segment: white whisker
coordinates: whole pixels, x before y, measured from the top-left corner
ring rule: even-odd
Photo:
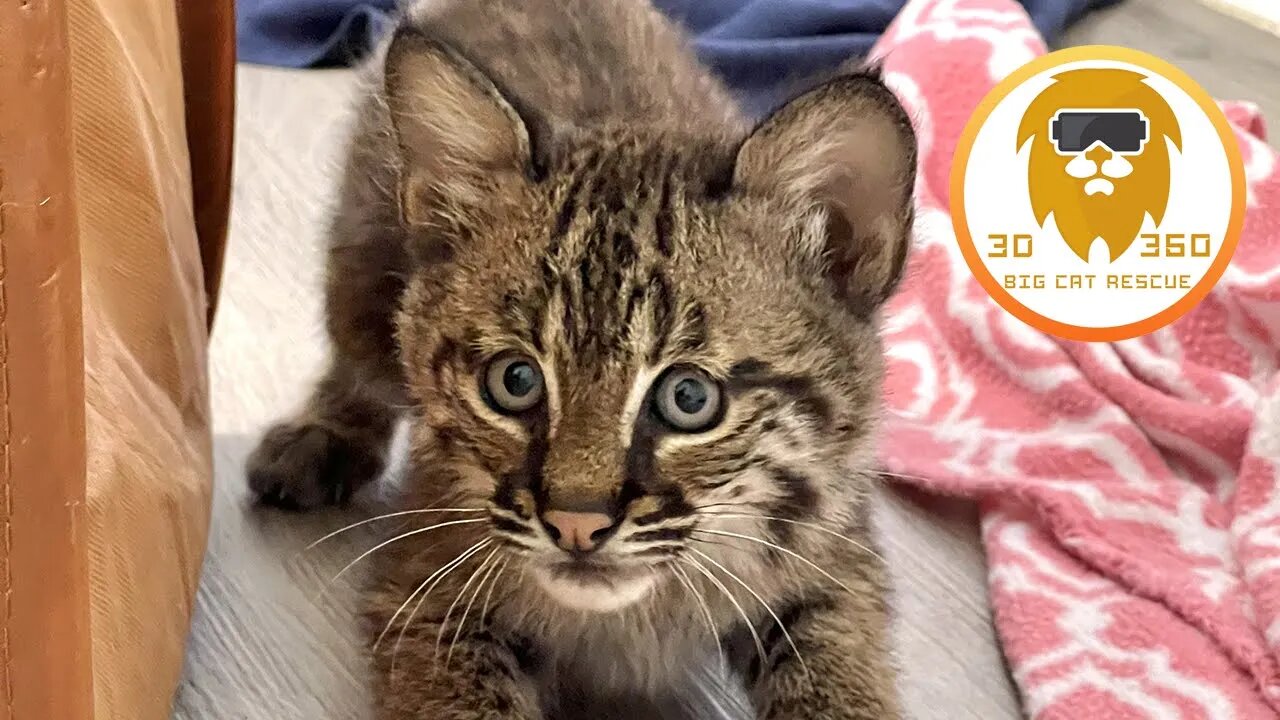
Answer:
[[[455,569],[492,542],[492,538],[486,538],[473,545],[459,557],[451,563],[447,569],[443,568],[441,573],[422,594],[407,618],[399,633],[393,650],[392,663],[392,670],[394,670],[399,648],[414,618],[434,588],[439,583]]]
[[[446,658],[445,668],[447,669],[450,663],[453,652],[460,637],[470,610],[483,589],[486,583],[500,564],[496,559],[488,568],[483,577],[481,578],[465,608],[451,642]],[[495,548],[494,553],[491,553],[490,557],[499,550]],[[488,564],[488,557],[484,562]]]
[[[760,595],[744,581],[708,555],[695,548],[690,548],[691,551],[697,554],[739,584],[760,603],[777,624],[783,635],[798,659],[808,679],[812,683],[812,675],[803,657],[787,629],[777,614]]]
[[[387,625],[374,642],[372,649],[376,651],[398,617],[420,592],[441,573],[446,571],[456,563],[461,562],[469,551],[473,550],[487,541],[487,539],[478,542],[460,553],[447,563],[429,575],[408,597],[393,615]]]
[[[505,571],[510,561],[510,555],[502,560],[503,561],[487,591],[478,622],[483,627],[486,621],[487,616],[493,592],[496,587],[501,576]]]
[[[340,534],[364,525],[381,520],[416,514],[452,512],[484,512],[484,509],[460,508],[447,508],[433,509],[418,509],[389,513],[380,515],[356,522],[327,534],[308,545],[306,549],[310,550],[322,543]]]
[[[707,568],[691,558],[681,558],[682,561],[698,570],[718,587],[739,613],[751,634],[755,643],[762,668],[766,666],[768,662],[763,643],[753,623],[738,600],[719,579],[714,576]]]
[[[668,566],[672,569],[673,573],[691,593],[699,605],[703,615],[706,620],[711,637],[717,648],[721,667],[727,668],[726,659],[722,642],[709,606],[704,597],[694,584],[685,571],[675,563],[668,562]]]
[[[487,568],[500,548],[495,547],[486,555],[468,578],[456,595],[454,600],[449,606],[437,632],[437,637],[433,654],[433,659],[438,660],[443,635],[453,611],[472,584]]]
[[[485,518],[449,521],[410,531],[394,537],[381,543],[366,551],[349,563],[330,580],[329,585],[333,584],[355,565],[376,551],[393,543],[411,536],[450,526],[488,522]]]
[[[884,557],[870,548],[846,536],[819,524],[799,521],[775,516],[750,514],[726,513],[705,513],[704,516],[711,517],[737,518],[748,519],[762,519],[792,524],[822,532],[845,541],[879,560],[883,563],[887,562]]]
[[[719,530],[700,529],[692,532],[699,533],[708,533],[723,536],[732,537],[757,543],[784,553],[806,564],[843,589],[853,595],[858,595],[844,583],[812,561],[796,552],[780,545],[751,536]]]

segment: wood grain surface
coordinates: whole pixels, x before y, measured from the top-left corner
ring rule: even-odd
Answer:
[[[1152,53],[1182,69],[1217,99],[1255,101],[1272,124],[1280,121],[1280,38],[1263,30],[1193,0],[1125,0],[1117,6],[1091,14],[1073,27],[1055,45],[1059,47],[1088,44],[1107,44],[1129,47]]]

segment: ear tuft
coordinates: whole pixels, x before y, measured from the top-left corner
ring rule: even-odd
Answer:
[[[858,67],[852,70],[850,74],[857,75],[863,75],[883,84],[885,57],[877,57],[868,59]]]
[[[781,107],[755,129],[738,151],[734,185],[743,191],[784,197],[806,213],[821,213],[825,221],[819,251],[824,269],[838,295],[858,314],[871,314],[893,291],[905,265],[913,213],[913,195],[916,167],[916,141],[908,115],[874,68],[840,76],[805,93]]]
[[[455,218],[483,205],[496,177],[533,174],[533,157],[530,127],[511,101],[488,76],[455,49],[413,27],[402,27],[393,39],[386,55],[385,93],[392,124],[401,153],[402,167],[400,192],[402,220],[410,226],[438,224],[442,218]]]

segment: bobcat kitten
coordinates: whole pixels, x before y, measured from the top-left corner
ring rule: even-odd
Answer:
[[[752,128],[671,24],[641,0],[439,0],[415,4],[380,55],[359,111],[331,236],[326,299],[333,360],[304,411],[269,431],[248,463],[249,483],[265,501],[302,508],[342,501],[382,472],[393,427],[408,407],[412,452],[403,501],[418,531],[373,554],[377,579],[369,594],[377,673],[378,718],[393,719],[561,718],[594,701],[679,695],[708,666],[744,688],[755,718],[900,719],[888,654],[882,569],[871,553],[867,511],[882,364],[876,314],[903,271],[911,220],[916,145],[907,115],[874,71],[850,71],[801,95]],[[616,705],[621,718],[656,716]]]

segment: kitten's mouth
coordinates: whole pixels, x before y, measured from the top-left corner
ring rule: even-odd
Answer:
[[[610,563],[587,559],[564,559],[537,567],[534,574],[545,591],[555,600],[563,605],[576,609],[598,612],[610,612],[629,605],[645,597],[654,586],[654,576],[649,570],[641,568],[629,568]]]
[[[613,566],[595,561],[571,559],[552,564],[549,569],[550,574],[557,580],[576,582],[586,585],[600,585],[611,586],[618,575],[622,574],[621,570]]]

